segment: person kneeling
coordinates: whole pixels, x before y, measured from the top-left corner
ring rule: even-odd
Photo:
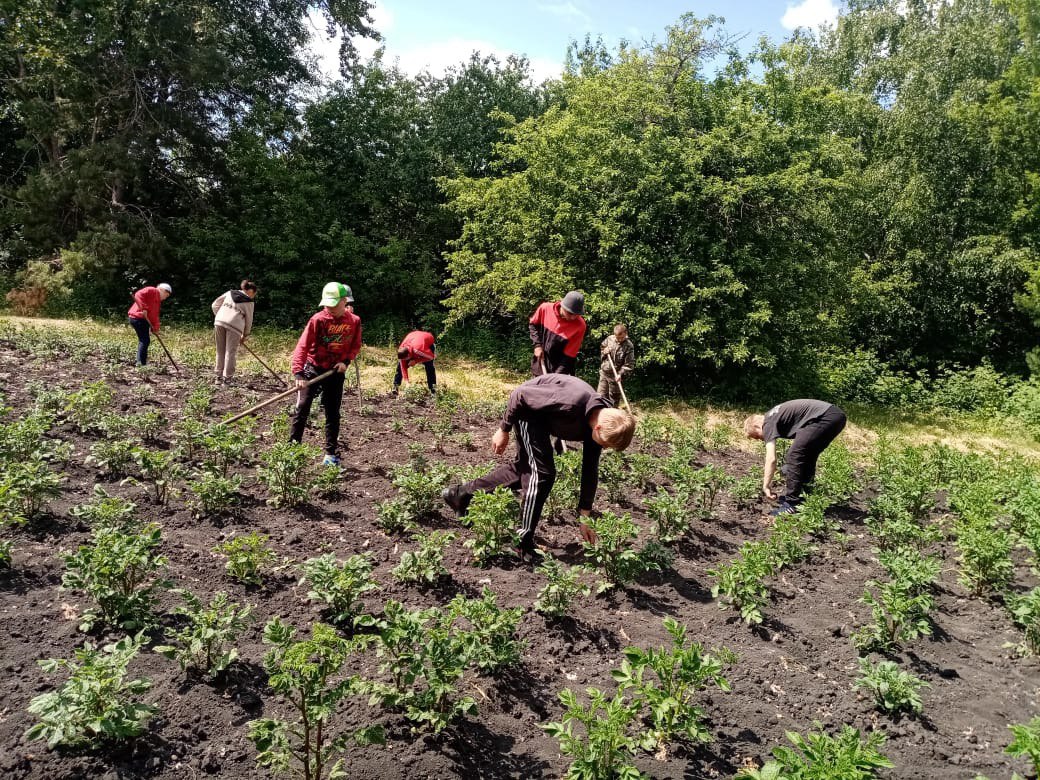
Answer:
[[[632,440],[636,425],[634,417],[626,411],[613,408],[609,401],[580,379],[565,374],[546,374],[526,382],[513,390],[499,428],[492,438],[491,449],[497,455],[505,452],[512,432],[516,433],[517,445],[515,459],[499,466],[483,477],[445,490],[441,496],[459,516],[465,516],[474,492],[483,491],[490,492],[500,485],[520,491],[520,519],[518,555],[522,559],[533,559],[535,551],[535,533],[544,505],[556,478],[556,471],[551,437],[583,442],[580,495],[578,507],[580,516],[587,517],[591,512],[598,483],[599,461],[603,447],[620,451],[626,449]],[[583,521],[579,526],[582,537],[588,541],[595,540],[591,530]]]

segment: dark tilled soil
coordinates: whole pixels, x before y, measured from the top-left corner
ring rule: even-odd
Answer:
[[[45,518],[15,532],[14,568],[0,574],[0,656],[5,682],[0,698],[0,777],[9,778],[265,778],[246,735],[248,720],[289,712],[264,684],[262,625],[275,614],[302,628],[320,616],[289,566],[273,574],[261,590],[230,581],[214,545],[234,534],[258,529],[285,560],[297,562],[329,550],[343,557],[362,551],[373,553],[382,590],[365,601],[371,611],[391,596],[415,607],[444,603],[459,591],[475,596],[485,584],[497,591],[500,605],[526,607],[520,633],[527,644],[522,666],[501,679],[469,678],[480,714],[434,737],[412,734],[403,718],[353,700],[337,718],[344,728],[376,722],[388,728],[387,747],[349,748],[347,770],[352,778],[560,777],[569,764],[538,724],[560,717],[559,689],[612,686],[610,675],[626,646],[664,644],[663,617],[673,616],[707,647],[726,645],[740,658],[728,674],[733,691],[701,694],[714,743],[638,761],[641,770],[656,778],[730,777],[748,761],[761,762],[788,730],[807,731],[817,722],[830,732],[844,724],[888,734],[884,751],[895,764],[882,778],[1005,778],[1027,766],[1004,755],[1009,723],[1025,722],[1037,712],[1038,660],[1016,658],[1003,645],[1021,640],[1001,605],[971,598],[957,582],[955,558],[948,548],[937,601],[935,637],[911,643],[897,660],[928,681],[923,718],[893,719],[879,714],[852,689],[858,657],[849,636],[868,611],[858,601],[867,580],[880,576],[859,504],[834,510],[847,539],[822,543],[816,555],[773,582],[774,601],[764,624],[752,630],[712,600],[710,568],[733,557],[742,542],[768,534],[761,507],[740,511],[725,497],[715,520],[697,523],[679,549],[674,571],[619,592],[585,600],[575,618],[552,623],[529,609],[544,581],[532,571],[509,562],[485,569],[474,568],[458,543],[449,553],[452,579],[431,591],[400,585],[389,574],[409,541],[387,537],[375,524],[377,502],[395,494],[388,475],[393,464],[406,462],[410,442],[433,442],[414,422],[433,410],[394,399],[375,400],[373,414],[359,418],[354,397],[344,399],[345,485],[337,501],[315,501],[297,511],[272,511],[248,468],[242,507],[232,516],[194,520],[180,495],[165,509],[150,507],[143,489],[104,479],[83,462],[92,441],[62,424],[53,434],[76,445],[61,498],[51,503]],[[36,659],[69,657],[86,637],[77,631],[77,616],[88,606],[80,594],[61,590],[61,550],[71,550],[89,536],[67,510],[86,501],[98,480],[110,491],[137,500],[142,516],[161,523],[171,580],[205,598],[220,589],[256,607],[256,621],[240,640],[240,660],[220,685],[194,679],[157,654],[142,651],[130,671],[155,683],[145,699],[161,708],[145,736],[120,749],[91,753],[56,751],[25,740],[28,701],[63,680],[40,671]],[[0,385],[14,416],[30,403],[28,383],[34,380],[72,390],[98,378],[96,365],[38,360],[0,344]],[[121,409],[143,395],[135,386],[152,384],[150,404],[176,419],[194,380],[161,375],[144,378],[130,369],[109,379]],[[474,465],[491,460],[484,446],[494,427],[493,420],[458,416],[455,431],[470,431],[482,450],[474,453],[452,444],[429,458]],[[538,541],[567,563],[582,560],[572,515],[543,522]],[[221,388],[214,403],[214,419],[275,391],[273,384],[250,378],[251,387]],[[704,453],[702,462],[720,464],[737,477],[749,472],[756,458],[737,451]],[[620,507],[646,526],[641,495]],[[161,605],[168,613],[179,601],[165,593]],[[448,511],[433,527],[456,527]],[[404,421],[404,432],[391,432],[394,419]],[[597,507],[608,508],[601,489]],[[270,409],[257,429],[266,430]]]

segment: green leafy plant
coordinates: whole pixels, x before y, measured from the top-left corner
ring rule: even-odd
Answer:
[[[599,584],[597,592],[603,592],[615,586],[622,586],[651,571],[662,571],[658,548],[654,547],[637,552],[633,546],[640,532],[628,513],[620,516],[604,511],[599,517],[590,517],[585,520],[596,535],[596,542],[583,542],[586,559],[605,576],[605,581]]]
[[[157,410],[150,410],[134,414],[121,419],[125,431],[133,431],[143,442],[154,443],[159,441],[169,425],[168,420],[162,412]]]
[[[373,563],[369,556],[360,554],[351,556],[341,564],[333,553],[306,560],[301,566],[303,577],[300,584],[306,582],[310,589],[307,596],[308,600],[325,603],[332,613],[332,622],[342,624],[350,624],[362,605],[360,599],[365,593],[377,590],[379,586],[372,577]]]
[[[660,470],[660,462],[658,458],[648,453],[635,453],[623,455],[631,477],[632,484],[639,490],[647,492],[653,487],[654,481]]]
[[[762,481],[761,477],[749,476],[734,479],[729,489],[729,494],[739,508],[745,509],[756,504],[762,494],[761,485]]]
[[[660,542],[667,545],[673,544],[681,539],[689,529],[690,523],[690,513],[688,509],[689,495],[683,492],[671,493],[661,487],[655,497],[646,499],[645,503],[648,517],[654,522],[654,534]]]
[[[164,656],[177,661],[183,670],[193,668],[205,673],[212,679],[222,674],[239,656],[234,644],[240,633],[247,628],[252,616],[252,606],[241,607],[236,603],[230,602],[227,593],[219,591],[207,605],[187,590],[177,590],[185,603],[174,610],[174,614],[186,618],[187,624],[182,628],[173,632],[171,639],[174,644],[155,646],[154,651]]]
[[[27,710],[40,720],[26,732],[26,738],[32,740],[45,739],[49,747],[91,745],[111,741],[122,741],[142,734],[147,722],[157,711],[157,707],[140,702],[135,698],[151,689],[151,682],[146,679],[125,680],[128,666],[137,655],[144,641],[141,633],[133,637],[126,637],[99,650],[89,643],[75,651],[75,660],[51,659],[37,661],[47,674],[63,669],[69,671],[69,678],[59,689],[34,697]]]
[[[129,477],[128,481],[149,488],[154,504],[164,507],[168,502],[174,486],[184,475],[184,467],[176,461],[176,455],[172,451],[137,449],[134,454],[140,478]]]
[[[100,528],[105,527],[122,528],[132,525],[136,508],[136,504],[126,499],[111,495],[100,485],[94,485],[92,493],[92,499],[89,503],[73,506],[69,511],[72,516],[87,523],[91,528]]]
[[[0,524],[21,524],[38,516],[47,500],[60,496],[61,478],[51,470],[47,463],[37,456],[30,459],[6,464],[0,477]]]
[[[578,505],[580,486],[581,452],[570,450],[555,458],[557,474],[553,488],[550,492],[545,505],[545,514],[550,517],[557,516],[566,511],[572,511]]]
[[[210,409],[214,393],[212,385],[199,383],[194,387],[185,400],[184,409],[185,416],[200,419],[206,416]]]
[[[872,696],[878,709],[891,713],[906,711],[918,714],[922,713],[923,706],[919,692],[921,688],[928,687],[928,683],[899,668],[898,664],[888,660],[883,660],[873,663],[867,658],[859,658],[860,677],[855,681],[855,688],[865,691]]]
[[[345,470],[341,466],[333,465],[322,467],[313,479],[311,483],[311,490],[321,498],[330,499],[340,494],[343,484],[345,474]]]
[[[745,542],[737,558],[708,571],[715,579],[712,589],[713,598],[722,598],[721,606],[731,606],[739,611],[743,620],[749,624],[762,623],[764,610],[769,598],[769,589],[765,582],[766,578],[772,576],[775,571],[775,559],[773,551],[767,542]]]
[[[614,504],[620,504],[625,500],[628,490],[628,475],[626,474],[624,456],[620,453],[606,450],[600,460],[599,481],[605,492],[608,501]]]
[[[257,440],[250,423],[238,422],[237,423],[213,428],[202,438],[201,444],[205,455],[203,464],[206,468],[227,477],[232,466],[249,464],[252,460],[252,454],[255,450]],[[268,457],[274,451],[284,453],[290,448],[284,442],[280,448],[278,444],[267,453]],[[265,466],[269,467],[268,458],[265,456]],[[287,458],[289,454],[281,454],[280,457]]]
[[[54,416],[48,412],[35,411],[19,419],[5,424],[0,424],[0,463],[12,463],[47,454],[54,446],[53,442],[44,437],[54,424]]]
[[[396,497],[380,503],[377,507],[377,525],[388,534],[398,534],[415,531],[418,527],[417,523],[413,520],[413,514],[409,508],[406,500],[400,497]]]
[[[402,509],[412,523],[417,523],[425,519],[435,516],[441,505],[440,495],[450,476],[450,472],[440,464],[429,468],[424,457],[413,455],[412,464],[398,467],[394,470],[393,485],[398,488]]]
[[[478,566],[483,566],[496,557],[509,553],[518,542],[517,529],[517,504],[510,490],[499,486],[493,493],[479,492],[473,496],[463,522],[470,527],[474,536],[464,542],[464,546],[472,551],[474,561]]]
[[[430,584],[449,574],[443,563],[444,552],[457,537],[454,533],[443,531],[434,531],[427,534],[413,534],[412,541],[420,545],[417,551],[403,551],[399,565],[392,570],[393,576],[400,581]]]
[[[76,552],[62,555],[67,569],[61,582],[64,589],[84,591],[97,605],[97,609],[90,609],[81,617],[80,630],[89,631],[98,623],[133,630],[151,627],[155,621],[153,611],[157,590],[169,586],[168,582],[157,577],[168,561],[158,550],[162,542],[161,530],[156,523],[135,527],[125,525],[102,525],[94,527],[89,544],[80,546]]]
[[[90,454],[87,458],[87,462],[94,465],[103,472],[115,477],[125,477],[131,473],[136,462],[140,448],[134,441],[127,439],[116,439],[104,438],[91,445]]]
[[[1032,763],[1034,774],[1040,775],[1040,716],[1036,716],[1027,724],[1016,724],[1008,726],[1013,735],[1013,739],[1005,750],[1008,755],[1027,758]]]
[[[213,471],[201,470],[194,473],[192,480],[188,483],[188,488],[193,496],[193,500],[189,502],[195,516],[199,518],[218,514],[235,506],[238,502],[242,479],[240,475],[225,477]]]
[[[1010,595],[1006,596],[1009,611],[1015,623],[1023,629],[1025,642],[1021,650],[1036,655],[1040,655],[1040,587],[1037,587],[1022,595]]]
[[[587,574],[587,568],[580,566],[573,566],[566,568],[556,559],[550,556],[545,556],[536,571],[548,580],[547,584],[540,590],[533,605],[535,610],[551,618],[561,618],[568,614],[577,597],[589,596],[592,587],[580,581],[583,575]]]
[[[80,432],[85,434],[101,430],[104,419],[113,402],[114,397],[113,390],[102,380],[86,384],[82,389],[69,395],[65,408],[65,416]]]
[[[733,483],[733,479],[720,467],[708,465],[700,469],[689,473],[683,480],[677,483],[677,490],[689,493],[695,500],[695,509],[698,517],[705,519],[710,518],[715,512],[720,494]]]
[[[731,686],[723,675],[724,664],[721,659],[705,651],[701,644],[686,641],[687,629],[671,618],[665,618],[664,625],[672,640],[671,647],[647,649],[629,647],[624,652],[625,657],[620,667],[612,673],[620,691],[633,690],[635,700],[645,707],[649,715],[650,733],[641,740],[644,746],[651,742],[654,748],[664,749],[677,739],[693,743],[710,741],[711,735],[704,723],[704,712],[694,704],[696,693],[711,685],[728,692]],[[728,651],[721,655],[730,656]]]
[[[1006,589],[1014,574],[1014,564],[1010,556],[1014,546],[1013,538],[1006,530],[984,522],[970,520],[956,523],[956,545],[959,553],[960,575],[959,579],[964,586],[970,588],[974,595],[980,596],[987,592],[999,593]]]
[[[482,672],[492,674],[519,663],[524,645],[516,636],[516,631],[523,614],[523,608],[503,609],[498,606],[496,593],[484,586],[479,599],[467,599],[460,594],[449,603],[448,608],[451,614],[468,622],[470,626],[469,633],[472,639],[470,662]]]
[[[928,615],[934,604],[931,594],[915,591],[899,580],[882,583],[869,581],[861,601],[871,608],[873,622],[862,627],[853,637],[854,645],[861,650],[888,650],[900,642],[913,640],[920,636],[931,636],[931,622]]]
[[[264,718],[250,721],[248,736],[259,752],[257,763],[279,773],[290,773],[307,780],[344,777],[343,758],[335,758],[344,752],[351,737],[359,744],[383,744],[383,731],[377,727],[366,727],[349,734],[336,734],[333,729],[335,715],[342,701],[356,690],[356,679],[344,675],[344,668],[359,643],[342,639],[332,627],[321,623],[312,624],[310,639],[296,640],[296,631],[275,617],[265,625],[264,641],[273,647],[263,658],[271,689],[292,707],[293,719]]]
[[[308,469],[316,454],[312,448],[305,444],[292,442],[280,442],[273,445],[261,458],[261,463],[256,470],[258,478],[267,488],[269,493],[268,504],[275,507],[284,508],[297,506],[306,500],[311,486]]]
[[[862,740],[858,730],[846,725],[836,737],[812,731],[805,737],[796,732],[786,732],[787,739],[793,744],[794,748],[778,747],[773,749],[774,760],[769,761],[760,769],[745,769],[736,776],[737,780],[870,780],[875,777],[879,769],[890,768],[894,765],[878,750],[885,743],[885,734],[875,731]]]
[[[370,704],[378,704],[394,710],[403,710],[407,718],[423,729],[427,728],[437,734],[457,718],[477,713],[473,697],[459,695],[458,685],[471,659],[475,642],[472,634],[458,629],[454,624],[454,615],[436,608],[418,611],[408,611],[398,602],[391,600],[384,604],[383,617],[360,616],[357,624],[378,629],[377,656],[384,659],[379,671],[390,676],[390,682],[364,681],[363,690],[370,695]]]
[[[213,550],[227,557],[225,569],[232,578],[244,584],[261,585],[263,574],[277,559],[276,553],[266,545],[270,538],[255,531],[245,535],[240,535],[218,545]]]
[[[206,425],[195,416],[186,416],[173,425],[174,444],[178,450],[182,452],[187,460],[192,461],[203,451],[205,439],[208,433]]]
[[[641,702],[628,700],[620,690],[611,699],[600,689],[590,687],[585,690],[590,703],[582,705],[573,691],[567,688],[558,694],[565,708],[561,721],[542,724],[541,728],[548,734],[559,741],[561,753],[573,759],[564,780],[640,780],[645,777],[630,761],[639,748],[649,749],[651,742],[642,743],[634,733],[641,708]]]

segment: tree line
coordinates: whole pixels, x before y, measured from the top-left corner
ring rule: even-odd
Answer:
[[[926,374],[990,364],[1009,373],[1025,373],[1040,321],[1040,9],[1032,0],[851,0],[835,27],[738,52],[721,19],[684,15],[656,41],[609,48],[592,39],[572,43],[561,78],[535,85],[525,59],[472,55],[442,76],[408,76],[381,54],[361,62],[351,37],[373,35],[367,0],[272,0],[262,3],[0,0],[0,257],[10,306],[25,309],[121,314],[135,285],[171,280],[184,316],[245,275],[261,282],[258,319],[296,325],[314,308],[314,291],[331,278],[351,283],[361,313],[437,330],[518,334],[535,304],[573,288],[585,289],[594,337],[626,321],[645,372],[690,387],[720,387],[734,393],[860,385],[883,367]],[[339,81],[319,89],[315,65],[301,55],[308,9],[317,7],[344,42]]]

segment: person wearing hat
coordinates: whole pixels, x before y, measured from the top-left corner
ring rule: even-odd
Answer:
[[[211,308],[215,316],[214,329],[216,352],[215,373],[217,382],[226,383],[234,377],[237,361],[237,352],[239,344],[245,341],[252,329],[254,309],[254,299],[257,293],[257,285],[248,279],[242,281],[238,290],[229,290],[213,301]]]
[[[587,328],[584,318],[584,294],[579,291],[569,291],[561,301],[541,303],[529,320],[530,337],[534,347],[531,368],[532,376],[539,376],[545,373],[575,374],[577,357]]]
[[[434,363],[436,352],[435,337],[431,332],[417,330],[407,334],[400,344],[397,351],[398,365],[393,383],[392,393],[396,395],[403,381],[410,381],[408,369],[417,365],[423,365],[426,375],[428,387],[431,394],[435,394],[437,381]]]
[[[292,369],[298,390],[296,405],[291,418],[290,442],[301,442],[314,398],[319,395],[325,412],[325,426],[324,465],[339,465],[338,448],[340,428],[340,411],[346,370],[349,363],[357,357],[362,343],[361,319],[346,307],[354,302],[351,290],[348,286],[333,282],[325,285],[320,302],[321,310],[310,318],[298,341],[292,356]],[[330,370],[334,370],[334,374],[310,386],[308,381]]]
[[[151,333],[158,334],[160,329],[160,313],[161,303],[172,294],[172,287],[167,283],[161,283],[156,286],[146,286],[136,291],[133,296],[134,302],[128,312],[129,323],[138,337],[137,366],[147,365],[148,351]]]

